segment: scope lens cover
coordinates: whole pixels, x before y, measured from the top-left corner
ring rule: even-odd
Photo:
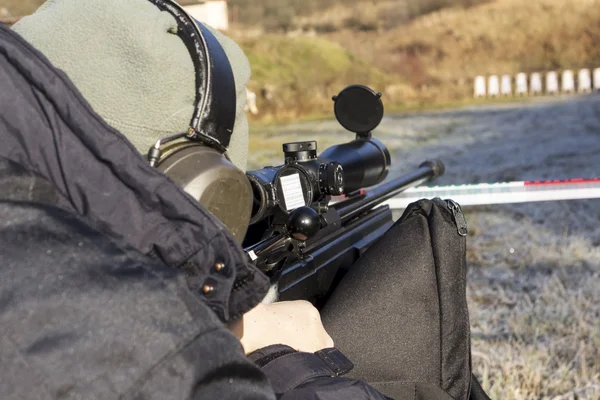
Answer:
[[[336,96],[333,99],[335,103],[334,108],[335,115],[339,123],[346,129],[355,133],[368,133],[375,129],[380,123],[383,118],[384,112],[384,108],[380,93],[378,93],[367,87],[362,85],[353,85],[345,88]]]

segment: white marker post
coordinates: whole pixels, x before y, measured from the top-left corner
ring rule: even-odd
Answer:
[[[542,94],[542,81],[540,73],[532,73],[531,76],[531,95],[538,95]]]
[[[510,75],[503,75],[501,81],[501,94],[504,96],[508,96],[512,95],[512,79]]]
[[[249,112],[253,115],[259,114],[258,113],[258,109],[256,103],[256,97],[257,97],[255,93],[247,88],[246,89],[246,104],[244,108],[244,111]]]
[[[600,68],[596,68],[593,72],[593,77],[594,83],[593,81],[594,86],[594,90],[599,91],[600,91]]]
[[[547,73],[546,78],[546,93],[552,95],[558,94],[559,92],[559,86],[557,73],[553,71]]]
[[[477,98],[485,97],[486,95],[486,84],[485,77],[481,76],[477,76],[475,79],[474,86],[474,97]]]
[[[516,77],[516,94],[520,96],[524,96],[528,94],[528,88],[527,75],[524,73],[518,73]]]
[[[500,92],[500,90],[499,79],[497,75],[493,75],[489,77],[488,82],[488,96],[491,97],[495,97],[499,96]]]
[[[579,71],[578,80],[578,92],[581,93],[590,93],[592,90],[592,85],[591,81],[590,70],[588,69],[582,69]]]
[[[573,72],[570,70],[564,70],[562,76],[562,92],[565,93],[573,93],[575,90],[575,86]]]

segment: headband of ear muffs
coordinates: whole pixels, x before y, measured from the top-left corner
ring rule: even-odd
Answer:
[[[188,133],[176,133],[158,140],[148,153],[149,162],[169,176],[225,225],[239,242],[243,240],[251,219],[253,194],[251,185],[244,172],[232,164],[225,154],[232,135],[236,113],[236,95],[234,75],[226,53],[214,35],[202,24],[192,18],[178,5],[170,0],[149,0],[162,10],[171,13],[178,22],[179,34],[191,54],[196,72],[196,102]],[[185,137],[187,141],[168,145],[163,156],[161,146]]]
[[[186,135],[188,139],[200,141],[224,154],[230,142],[234,127],[236,112],[236,95],[234,75],[226,53],[214,35],[204,25],[187,14],[183,8],[173,1],[169,0],[149,0],[163,11],[169,12],[177,21],[180,31],[180,36],[190,52],[196,72],[196,102],[193,116],[190,123],[190,129]]]
[[[146,153],[153,143],[158,144],[154,166],[169,177],[219,220],[241,241],[248,227],[252,208],[252,189],[244,172],[245,156],[247,144],[242,138],[247,127],[245,118],[235,101],[243,102],[243,86],[250,72],[248,62],[241,49],[231,40],[221,36],[213,29],[194,20],[173,0],[47,0],[35,13],[22,19],[12,28],[38,49],[57,67],[66,73],[97,113],[110,125],[125,135],[140,152]],[[229,150],[236,159],[238,169],[229,160]]]

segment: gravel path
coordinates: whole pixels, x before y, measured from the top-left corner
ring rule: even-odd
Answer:
[[[600,399],[600,199],[510,205],[470,207],[465,209],[470,231],[468,244],[469,278],[469,301],[473,340],[473,363],[476,372],[493,399]],[[410,171],[427,158],[439,158],[446,164],[446,173],[436,184],[482,183],[499,181],[585,178],[600,177],[600,95],[539,99],[523,104],[478,106],[453,111],[387,116],[375,133],[393,153],[393,176]],[[297,140],[318,140],[321,148],[351,139],[352,135],[340,129],[334,120],[315,123],[295,124],[264,133],[273,137],[293,137]],[[261,160],[280,161],[279,148],[272,153],[261,154]]]

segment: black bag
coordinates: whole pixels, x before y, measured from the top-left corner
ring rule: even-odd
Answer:
[[[356,366],[349,376],[366,381],[387,396],[396,399],[485,400],[489,399],[471,373],[470,329],[466,296],[466,247],[467,225],[460,206],[452,200],[437,200],[421,200],[410,205],[399,219],[350,269],[323,310],[323,321],[327,330],[335,340],[335,344]]]

